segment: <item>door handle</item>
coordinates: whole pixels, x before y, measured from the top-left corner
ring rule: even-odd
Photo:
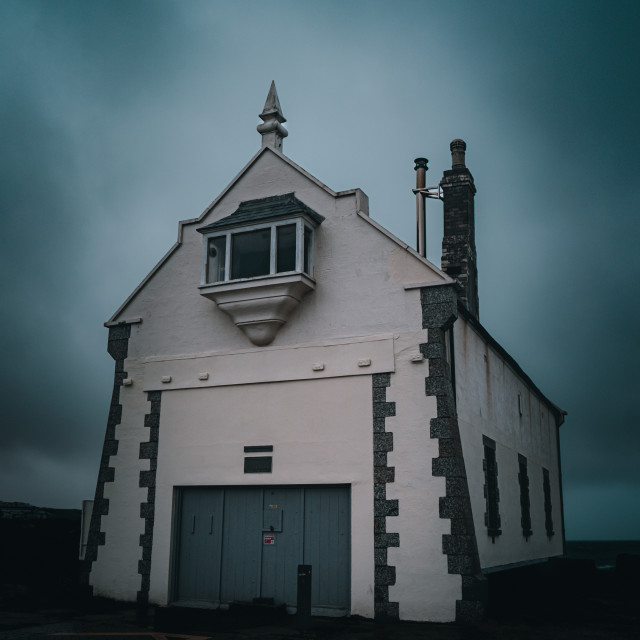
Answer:
[[[210,520],[210,529],[209,534],[212,535],[213,533],[213,525],[214,517],[215,516],[211,515]]]
[[[194,534],[195,532],[196,517],[194,513],[192,521],[192,529],[191,533]]]

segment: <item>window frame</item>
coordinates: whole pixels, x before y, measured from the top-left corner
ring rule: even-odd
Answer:
[[[306,220],[304,216],[295,216],[286,218],[248,225],[232,226],[204,234],[204,245],[201,280],[201,285],[208,286],[256,279],[298,273],[303,273],[312,278],[314,265],[315,226]],[[231,278],[232,253],[233,247],[232,241],[233,235],[270,228],[270,242],[269,273],[245,278]],[[296,224],[296,262],[294,270],[277,272],[277,227]],[[208,281],[209,247],[209,241],[217,237],[226,237],[226,242],[224,272],[224,280]],[[305,262],[304,239],[305,229],[309,229],[308,271],[304,270]]]

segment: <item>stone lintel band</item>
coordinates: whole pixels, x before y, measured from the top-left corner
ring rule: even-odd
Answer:
[[[142,550],[142,558],[138,564],[138,572],[141,576],[141,587],[137,594],[137,602],[140,607],[147,607],[149,598],[151,560],[155,510],[156,482],[161,400],[161,391],[149,391],[146,398],[150,404],[149,413],[144,416],[144,427],[149,429],[149,441],[140,443],[139,460],[150,460],[149,470],[140,470],[139,487],[147,489],[147,501],[140,504],[140,516],[145,522],[145,528],[144,533],[140,535],[140,546]]]
[[[387,466],[387,453],[393,450],[393,433],[386,431],[385,424],[386,417],[395,416],[395,402],[386,402],[386,390],[390,385],[391,373],[382,373],[372,375],[373,393],[373,431],[374,477],[374,558],[375,568],[374,611],[376,620],[399,620],[399,602],[389,602],[389,586],[396,583],[396,567],[388,565],[387,551],[389,547],[399,547],[399,534],[387,532],[387,517],[398,515],[399,509],[398,500],[388,500],[386,494],[386,485],[395,480],[395,468]]]
[[[116,437],[116,427],[121,423],[122,409],[120,402],[120,387],[128,375],[124,368],[124,362],[128,354],[128,343],[130,336],[131,324],[121,324],[109,328],[107,351],[115,361],[114,374],[114,382],[98,476],[96,487],[85,555],[80,571],[80,581],[89,596],[92,592],[89,580],[93,562],[97,559],[98,547],[104,545],[106,541],[106,534],[101,529],[101,517],[109,513],[109,499],[104,497],[104,484],[115,480],[115,468],[110,465],[110,458],[118,453],[118,441]]]
[[[453,285],[421,289],[422,324],[427,331],[428,341],[419,347],[429,365],[429,375],[425,380],[425,392],[427,396],[436,396],[438,416],[430,420],[430,438],[438,439],[439,455],[432,460],[432,475],[438,477],[444,477],[446,482],[446,495],[439,499],[439,517],[451,520],[451,533],[443,535],[442,549],[448,558],[448,573],[461,575],[461,599],[456,601],[456,622],[474,622],[482,618],[486,600],[486,583],[481,572],[477,543],[471,509],[471,504],[460,435],[450,367],[446,357],[446,334],[457,318],[458,297]]]

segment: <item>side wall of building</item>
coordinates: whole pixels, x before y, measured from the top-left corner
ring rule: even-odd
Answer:
[[[558,445],[556,420],[549,404],[461,314],[454,326],[457,409],[481,564],[485,569],[551,557],[563,554],[563,530]],[[497,473],[497,493],[489,485],[485,445],[494,450]],[[488,500],[493,500],[499,518],[499,522],[487,522]],[[548,493],[545,501],[545,469],[548,474]],[[531,526],[527,526],[527,501]],[[526,466],[526,474],[521,464],[524,458]]]

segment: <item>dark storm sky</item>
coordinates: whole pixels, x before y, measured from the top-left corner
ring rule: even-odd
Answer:
[[[436,184],[450,160],[448,143],[458,136],[468,141],[467,162],[477,184],[476,214],[481,320],[546,394],[570,414],[561,431],[567,536],[571,538],[640,538],[639,331],[640,271],[640,71],[638,2],[408,2],[269,2],[4,0],[0,4],[0,136],[2,421],[0,428],[0,500],[22,500],[45,506],[74,507],[93,496],[112,383],[113,364],[106,352],[106,320],[176,239],[178,220],[198,216],[260,147],[255,127],[271,80],[275,79],[290,135],[284,153],[336,191],[360,186],[369,196],[371,216],[407,242],[414,243],[413,159],[422,154],[430,159],[429,184]],[[429,258],[439,264],[439,210],[431,203]]]

